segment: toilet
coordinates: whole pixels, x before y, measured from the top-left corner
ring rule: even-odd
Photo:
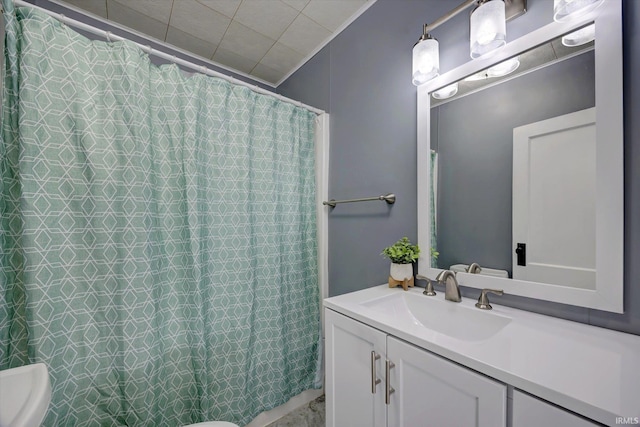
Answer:
[[[208,422],[204,422],[193,424],[188,425],[183,427],[240,427],[237,425],[229,422],[221,421],[210,421]]]

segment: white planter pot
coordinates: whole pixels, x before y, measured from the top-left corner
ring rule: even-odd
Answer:
[[[413,277],[413,264],[401,264],[391,263],[390,270],[390,276],[394,279],[398,281],[404,281],[405,279],[409,279]]]

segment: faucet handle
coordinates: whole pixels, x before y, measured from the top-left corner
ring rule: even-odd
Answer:
[[[490,305],[487,293],[493,293],[500,296],[504,294],[503,290],[490,289],[486,288],[482,290],[480,296],[477,303],[475,305],[477,308],[487,310],[491,310],[492,306]]]
[[[414,277],[418,280],[423,280],[427,282],[425,289],[426,290],[422,293],[425,295],[430,296],[435,296],[436,294],[433,287],[433,280],[425,276],[418,274]]]

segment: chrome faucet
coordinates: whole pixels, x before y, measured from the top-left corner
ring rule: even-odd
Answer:
[[[461,302],[461,296],[459,286],[454,272],[450,270],[443,270],[435,279],[441,284],[445,284],[445,299],[454,302]]]
[[[474,262],[466,268],[466,272],[472,274],[480,274],[480,273],[482,269],[479,264]]]

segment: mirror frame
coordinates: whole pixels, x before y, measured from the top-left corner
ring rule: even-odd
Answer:
[[[429,194],[430,180],[430,93],[436,90],[565,34],[592,22],[596,23],[595,75],[596,111],[597,116],[596,135],[596,290],[579,289],[561,284],[552,284],[463,273],[456,273],[460,285],[475,288],[493,288],[502,289],[508,294],[619,313],[623,313],[624,235],[624,168],[623,145],[623,67],[622,44],[622,0],[605,0],[603,4],[588,14],[564,23],[552,22],[509,43],[489,58],[480,58],[468,62],[422,85],[417,88],[417,133],[418,243],[423,248],[430,248]],[[443,269],[430,267],[430,250],[422,249],[417,273],[433,278]]]

